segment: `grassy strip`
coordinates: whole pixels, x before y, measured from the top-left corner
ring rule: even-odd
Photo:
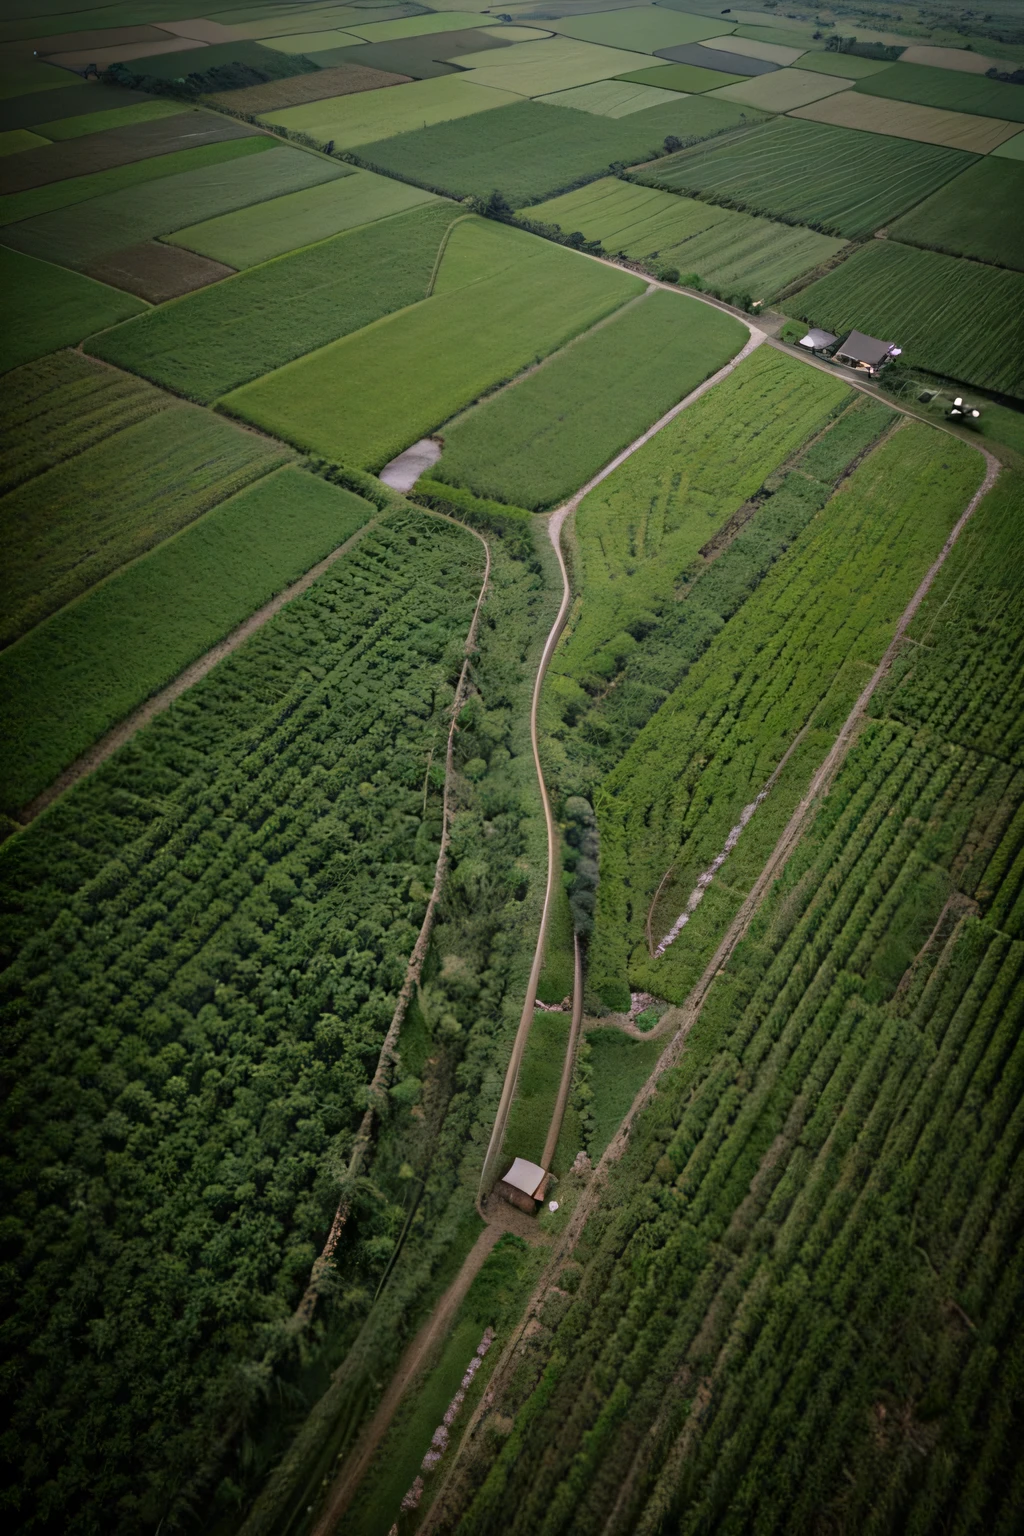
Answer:
[[[215,644],[250,614],[340,544],[372,515],[370,504],[303,471],[287,467],[242,492],[62,610],[0,656],[0,717],[3,740],[3,808],[10,812],[32,799],[101,735]]]
[[[593,324],[643,288],[639,279],[583,259],[561,247],[505,227],[472,221],[454,227],[431,299],[374,324],[225,397],[223,406],[254,424],[324,457],[374,470],[491,389]],[[508,269],[488,278],[476,277],[481,250]]]
[[[556,504],[588,480],[603,465],[688,392],[736,354],[748,338],[745,326],[717,309],[659,291],[622,312],[605,325],[576,341],[539,369],[481,405],[444,432],[444,452],[430,477],[467,487],[478,494],[539,511]]]
[[[349,232],[240,274],[151,313],[135,324],[93,339],[89,351],[206,404],[243,384],[424,297],[444,231],[462,211],[449,204],[431,204],[385,222]]]

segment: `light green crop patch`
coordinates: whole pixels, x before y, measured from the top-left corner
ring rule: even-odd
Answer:
[[[359,92],[264,114],[261,120],[285,129],[306,134],[323,143],[333,141],[337,148],[346,149],[510,104],[516,97],[500,90],[487,90],[463,77],[448,75],[379,90]]]
[[[567,107],[611,118],[619,118],[678,99],[678,93],[648,85],[611,78],[538,98],[542,104]]]
[[[597,44],[651,54],[660,49],[698,42],[713,36],[731,32],[732,28],[727,22],[651,5],[550,20],[551,29],[563,35]]]

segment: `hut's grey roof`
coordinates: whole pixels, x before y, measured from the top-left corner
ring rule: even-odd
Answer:
[[[838,360],[844,359],[863,364],[872,368],[879,366],[891,353],[893,343],[871,337],[854,329],[838,349],[835,355]]]
[[[819,350],[830,346],[836,342],[837,338],[834,334],[819,328],[811,328],[798,344],[812,350]]]
[[[532,1197],[545,1179],[545,1170],[532,1162],[517,1157],[512,1166],[502,1179],[504,1183]]]

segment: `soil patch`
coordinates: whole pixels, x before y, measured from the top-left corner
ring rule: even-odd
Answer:
[[[147,240],[111,253],[96,265],[89,268],[87,275],[100,281],[138,296],[155,305],[185,294],[234,274],[234,268],[198,255],[186,249]]]
[[[335,67],[323,69],[314,74],[301,75],[231,91],[212,94],[207,98],[211,104],[246,114],[257,115],[315,101],[409,82],[408,76],[353,64],[346,63]]]
[[[8,157],[0,168],[0,194],[9,194],[83,175],[106,170],[169,153],[206,144],[251,136],[258,131],[246,124],[187,109],[176,115],[105,130]]]

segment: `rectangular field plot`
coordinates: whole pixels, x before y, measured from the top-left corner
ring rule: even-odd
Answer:
[[[871,233],[937,189],[973,162],[961,151],[930,145],[915,146],[901,140],[874,134],[855,134],[835,127],[778,119],[731,136],[727,142],[691,153],[684,150],[636,173],[648,184],[724,202],[749,211],[793,219],[829,233],[854,238]]]
[[[658,49],[686,43],[699,42],[722,31],[723,27],[713,19],[650,5],[639,5],[627,9],[569,17],[552,22],[553,30],[564,35],[597,44],[652,54]]]
[[[681,63],[660,63],[650,67],[630,72],[616,77],[621,80],[626,80],[683,93],[701,93],[741,81],[743,76]]]
[[[556,223],[568,233],[578,230],[588,238],[600,241],[606,251],[640,261],[656,272],[675,267],[685,277],[692,273],[722,294],[749,293],[751,298],[766,299],[841,250],[845,242],[803,228],[737,212],[609,177],[537,207],[534,214],[540,221]]]
[[[178,401],[167,408],[115,431],[81,453],[28,480],[0,501],[0,518],[7,565],[0,643],[10,642],[118,568],[193,521],[198,516],[292,456],[280,445],[239,430],[234,424]]]
[[[987,153],[1018,131],[1017,124],[990,117],[976,116],[898,101],[870,97],[851,89],[792,111],[795,117],[857,130],[982,154]]]
[[[460,66],[466,70],[465,82],[527,97],[535,97],[612,77],[639,66],[642,57],[636,53],[604,47],[567,37],[557,37],[514,45],[508,48],[459,57]]]
[[[355,19],[346,24],[346,30],[368,42],[379,42],[428,34],[451,32],[466,29],[477,25],[480,17],[474,12],[462,12],[452,10],[406,17],[395,20],[382,20],[361,24]]]
[[[460,210],[439,200],[386,221],[356,229],[253,268],[96,339],[88,348],[96,355],[161,383],[192,399],[208,404],[231,389],[425,297],[441,240]]]
[[[344,63],[337,66],[319,70],[315,73],[211,95],[206,98],[212,105],[223,106],[255,116],[316,101],[377,89],[405,82],[408,77],[361,65]]]
[[[350,94],[266,114],[265,120],[293,131],[305,133],[322,142],[334,141],[337,148],[346,149],[429,126],[493,110],[508,104],[513,98],[499,91],[487,90],[463,77],[446,76],[415,82],[385,91]]]
[[[342,51],[317,55],[315,62],[324,64],[349,61],[354,64],[402,74],[417,79],[434,78],[458,73],[460,60],[465,55],[501,49],[531,37],[531,30],[506,26],[476,27],[440,34],[435,32],[395,41],[357,44]]]
[[[240,161],[227,176],[219,166],[210,166],[92,198],[88,202],[37,216],[5,230],[5,242],[31,254],[75,268],[90,268],[114,250],[173,231],[187,224],[346,175],[347,168],[296,149],[278,145],[265,153]]]
[[[345,231],[437,199],[431,192],[351,167],[351,175],[183,229],[167,239],[173,243],[240,270]]]
[[[192,149],[185,149],[102,172],[71,178],[0,198],[0,225],[12,225],[113,192],[124,190],[169,177],[200,170],[271,151],[278,147],[268,137],[260,136],[225,141]]]
[[[430,476],[487,497],[539,511],[556,504],[581,486],[609,460],[705,378],[727,362],[747,342],[746,326],[719,311],[680,296],[661,291],[642,297],[526,375],[522,380],[480,404],[444,431],[444,453]]]
[[[36,125],[36,131],[48,139],[57,142],[74,139],[101,131],[183,114],[187,109],[184,103],[174,100],[146,100],[122,107],[112,105],[110,109],[49,121]]]
[[[612,118],[620,118],[651,107],[667,104],[678,98],[676,93],[646,85],[618,80],[603,80],[537,99],[543,104],[566,107]]]
[[[1001,162],[993,157],[985,157],[920,204],[889,228],[892,237],[903,242],[1024,271],[1024,164]]]
[[[709,48],[732,52],[742,57],[761,60],[781,68],[792,65],[801,55],[804,49],[798,46],[782,45],[734,34],[708,38],[705,45]]]
[[[807,53],[794,62],[793,67],[844,78],[855,81],[873,76],[893,67],[890,62],[870,59],[847,53],[814,51]]]
[[[591,326],[642,289],[642,281],[516,231],[504,229],[513,266],[472,282],[487,261],[492,271],[501,258],[494,247],[494,231],[469,220],[453,229],[441,268],[441,280],[450,261],[468,281],[452,291],[440,280],[434,297],[327,347],[227,397],[225,406],[247,420],[337,462],[378,469],[398,453],[489,390]]]
[[[811,324],[827,327],[838,334],[853,327],[900,344],[908,362],[966,383],[1024,399],[1024,275],[886,241],[870,242],[835,270],[788,302],[791,309]]]
[[[88,268],[87,275],[137,296],[154,305],[162,304],[233,275],[234,268],[180,248],[150,239],[106,254]]]
[[[1019,86],[956,70],[936,68],[927,65],[899,62],[885,72],[860,81],[856,88],[861,93],[931,107],[996,118],[1024,124],[1024,93]]]
[[[486,198],[498,187],[514,207],[522,207],[604,174],[613,161],[630,164],[661,154],[665,136],[672,135],[692,144],[736,126],[745,110],[737,105],[695,96],[683,98],[615,120],[525,101],[468,121],[441,125],[363,147],[359,156],[369,166],[459,198],[472,194]]]
[[[722,88],[714,92],[716,99],[732,100],[767,111],[782,112],[850,88],[850,81],[806,71],[780,69],[772,73],[758,76]]]
[[[228,500],[49,619],[0,656],[0,717],[2,721],[4,800],[10,809],[26,803],[111,727],[174,678],[257,609],[345,541],[375,513],[371,504],[304,471],[287,466]]]
[[[65,346],[76,345],[87,335],[139,313],[145,307],[138,299],[85,276],[0,246],[0,373]]]
[[[84,135],[0,161],[0,195],[8,196],[34,187],[115,168],[121,165],[188,148],[235,139],[252,137],[256,130],[247,124],[219,117],[211,113],[189,110],[145,121]]]

